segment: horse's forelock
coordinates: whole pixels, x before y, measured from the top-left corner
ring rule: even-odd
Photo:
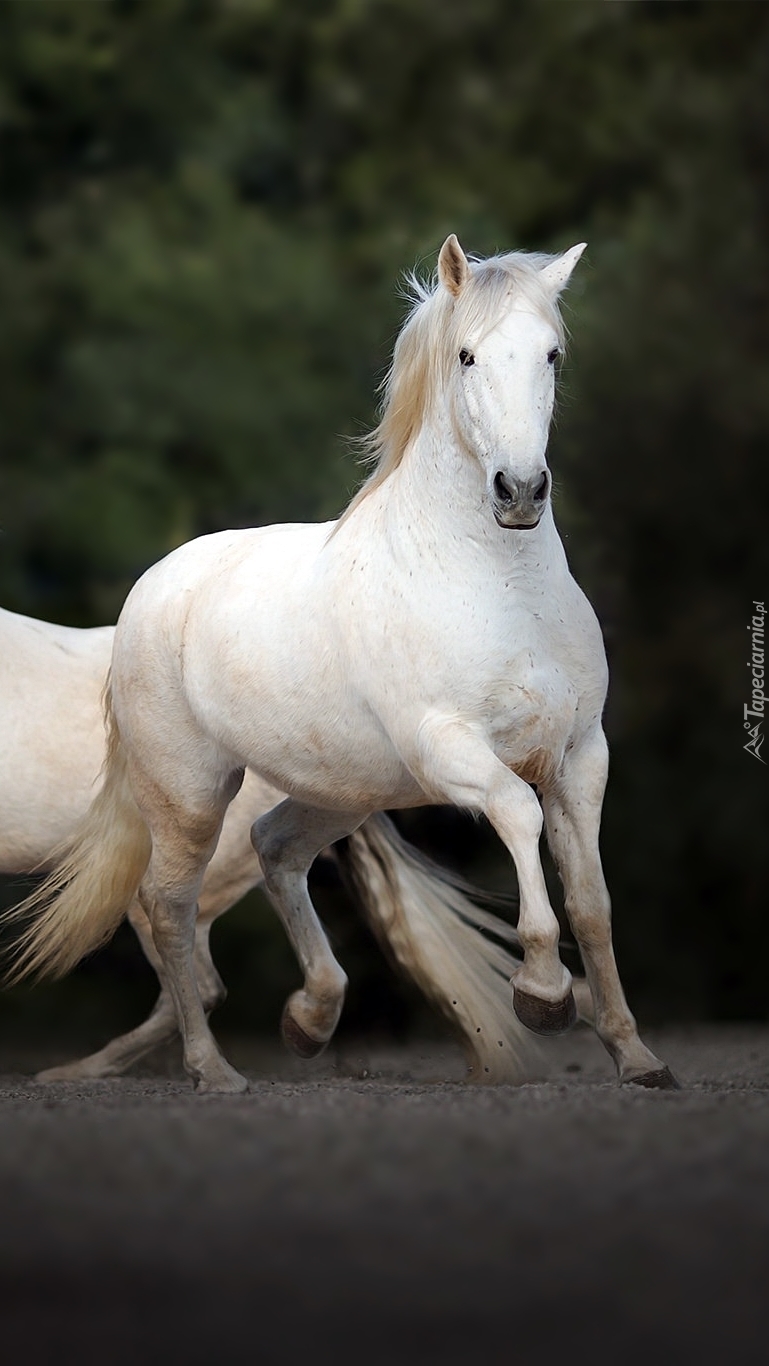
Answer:
[[[398,465],[408,444],[439,398],[459,350],[471,338],[478,339],[491,332],[507,311],[511,293],[520,296],[553,325],[562,343],[564,330],[557,302],[541,279],[541,269],[557,257],[536,253],[519,252],[471,261],[469,283],[457,298],[452,296],[434,280],[428,285],[413,275],[406,281],[413,306],[397,341],[390,370],[383,386],[382,416],[370,439],[370,450],[386,461],[389,470]]]
[[[493,330],[509,307],[509,299],[512,294],[524,299],[533,309],[552,324],[561,343],[564,331],[557,300],[542,279],[541,270],[558,257],[544,254],[516,252],[472,262],[470,284],[463,297],[457,301],[457,318],[469,335],[478,338]],[[462,316],[463,305],[467,312]]]

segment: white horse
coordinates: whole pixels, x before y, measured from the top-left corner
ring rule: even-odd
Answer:
[[[107,751],[101,702],[112,653],[114,628],[72,629],[0,610],[0,874],[25,874],[50,865],[55,850],[71,838],[95,794]],[[383,816],[366,823],[339,852],[360,893],[373,929],[390,947],[397,961],[459,1025],[470,1047],[473,1076],[481,1080],[519,1080],[525,1065],[525,1041],[508,1019],[506,982],[516,962],[503,948],[480,935],[478,925],[510,938],[509,926],[472,906],[458,888],[450,886],[400,839]],[[262,871],[250,839],[251,824],[285,796],[257,775],[247,771],[241,791],[228,808],[217,848],[206,870],[199,901],[194,956],[198,986],[205,1010],[211,1011],[226,993],[209,954],[209,933],[212,922],[262,880]],[[43,1080],[71,1080],[117,1075],[177,1032],[176,1016],[169,990],[164,985],[148,1020],[89,1057],[41,1073]],[[148,959],[164,981],[148,919],[135,897],[127,912]],[[293,1047],[303,1042],[289,1035]]]
[[[287,1030],[309,1049],[326,1043],[338,1021],[346,980],[327,943],[307,893],[307,872],[318,853],[384,808],[443,802],[486,814],[515,860],[520,891],[519,935],[525,959],[514,971],[514,1008],[519,1020],[537,1032],[560,1032],[575,1018],[571,980],[558,955],[559,927],[548,897],[537,847],[544,817],[595,1004],[597,1029],[623,1080],[653,1087],[675,1085],[669,1070],[642,1043],[622,991],[612,950],[609,903],[599,858],[598,833],[608,751],[601,725],[608,673],[597,619],[570,574],[552,514],[546,450],[562,331],[557,302],[583,247],[553,258],[512,254],[470,264],[453,235],[440,250],[436,287],[422,290],[397,343],[381,421],[372,441],[378,459],[373,473],[337,524],[222,532],[186,544],[144,575],[130,594],[117,626],[112,667],[112,727],[105,781],[67,860],[36,904],[46,906],[28,931],[17,971],[64,970],[115,926],[139,889],[183,1034],[185,1066],[201,1091],[238,1091],[247,1085],[217,1050],[197,988],[192,957],[196,899],[229,804],[249,767],[290,795],[251,830],[269,892],[299,954],[306,982],[287,1004]]]

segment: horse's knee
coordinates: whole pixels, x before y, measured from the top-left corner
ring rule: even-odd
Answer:
[[[544,819],[541,806],[533,790],[514,775],[505,774],[503,779],[490,794],[487,814],[495,828],[514,844],[537,845],[541,836]]]
[[[594,895],[589,904],[571,897],[566,897],[566,909],[569,920],[575,935],[582,946],[598,948],[604,947],[611,944],[611,919],[609,896]]]

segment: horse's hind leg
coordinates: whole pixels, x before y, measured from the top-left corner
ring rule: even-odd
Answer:
[[[262,873],[250,840],[250,830],[255,810],[269,808],[281,795],[252,774],[247,776],[243,789],[229,806],[224,826],[214,854],[206,870],[195,931],[194,959],[196,976],[204,1009],[207,1015],[226,998],[226,990],[211,959],[209,937],[211,924],[262,879]],[[156,1048],[174,1039],[179,1032],[172,995],[163,983],[162,965],[153,941],[149,920],[137,901],[128,913],[145,955],[161,982],[160,994],[148,1018],[136,1028],[116,1038],[95,1053],[72,1062],[47,1069],[37,1076],[40,1081],[74,1081],[119,1076]]]
[[[668,1068],[641,1042],[634,1019],[626,1003],[613,952],[609,896],[603,876],[598,843],[601,809],[608,768],[608,752],[602,731],[596,731],[589,741],[569,754],[556,789],[543,795],[548,838],[564,884],[566,910],[582,955],[594,1003],[596,1031],[613,1058],[621,1081],[654,1088],[673,1088],[678,1085]]]
[[[37,1080],[42,1082],[92,1080],[122,1075],[132,1066],[158,1047],[171,1041],[178,1035],[177,1018],[172,996],[162,981],[162,968],[155,948],[149,921],[138,903],[129,911],[129,917],[147,958],[157,974],[161,984],[159,996],[148,1018],[135,1028],[115,1038],[98,1051],[76,1061],[46,1069],[37,1075]],[[225,998],[226,990],[212,962],[208,943],[210,924],[199,921],[196,925],[194,959],[198,986],[205,1011],[209,1013]]]
[[[128,914],[145,954],[161,981],[160,994],[148,1018],[137,1027],[113,1039],[105,1046],[92,1054],[69,1063],[46,1069],[36,1076],[40,1082],[90,1080],[120,1075],[154,1048],[174,1037],[178,1029],[173,1001],[162,981],[162,972],[153,941],[149,921],[138,903]]]
[[[305,807],[289,799],[254,823],[252,839],[263,869],[266,887],[282,921],[304,973],[304,986],[289,998],[283,1012],[282,1031],[286,1043],[301,1056],[308,1058],[321,1053],[333,1034],[342,1009],[347,982],[346,976],[334,957],[308,893],[307,875],[316,856],[329,844],[351,833],[369,813],[354,815]]]
[[[160,962],[163,982],[172,997],[183,1042],[185,1068],[195,1081],[196,1089],[203,1092],[232,1092],[246,1090],[247,1082],[225,1061],[210,1031],[195,972],[194,953],[197,900],[206,866],[216,845],[226,807],[242,779],[242,771],[200,793],[200,773],[195,774],[198,796],[196,802],[173,799],[136,775],[135,790],[152,835],[153,849],[149,867],[139,894],[142,906],[151,924],[153,938]]]

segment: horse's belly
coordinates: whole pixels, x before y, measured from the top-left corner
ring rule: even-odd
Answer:
[[[364,708],[316,704],[303,707],[278,704],[276,697],[254,709],[245,725],[232,727],[232,714],[223,708],[211,728],[223,744],[273,785],[296,800],[313,806],[368,810],[397,805],[417,805],[425,796],[384,732]]]
[[[419,805],[424,799],[424,793],[412,775],[391,747],[361,744],[339,747],[327,736],[313,753],[304,748],[292,750],[288,765],[285,753],[277,754],[271,764],[263,746],[259,756],[260,770],[264,774],[267,768],[269,779],[297,800],[318,807],[344,808],[353,811],[381,809],[386,807]]]

